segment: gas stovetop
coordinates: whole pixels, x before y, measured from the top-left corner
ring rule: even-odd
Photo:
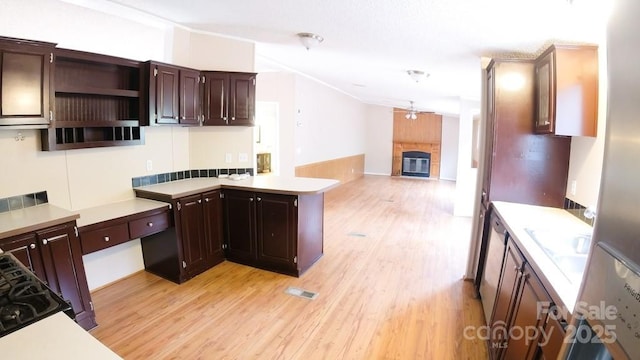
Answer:
[[[0,337],[1,337],[48,316],[60,311],[65,311],[70,317],[74,318],[73,311],[70,305],[50,289],[11,254],[0,254]]]

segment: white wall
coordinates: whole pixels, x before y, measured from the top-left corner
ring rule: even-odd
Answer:
[[[257,81],[256,97],[257,101],[277,102],[279,106],[279,132],[278,136],[279,140],[278,157],[280,176],[295,176],[295,121],[296,117],[295,113],[295,95],[296,77],[293,73],[279,72],[265,72],[258,74]]]
[[[353,98],[305,77],[296,75],[295,88],[296,123],[295,134],[295,164],[296,166],[366,153],[365,143],[367,105]]]
[[[442,134],[441,151],[440,174],[440,179],[456,181],[457,177],[459,149],[459,131],[460,127],[459,122],[459,117],[447,115],[442,117]]]
[[[393,108],[385,107],[374,105],[368,105],[367,112],[365,139],[366,143],[365,164],[365,174],[387,175],[391,175],[392,169],[393,143]]]
[[[456,189],[456,197],[454,205],[454,215],[459,216],[472,216],[476,195],[477,168],[472,168],[472,145],[473,123],[474,112],[480,108],[480,103],[476,101],[461,99],[460,104],[459,133],[459,140]]]
[[[193,168],[226,167],[252,167],[253,163],[237,163],[237,154],[241,152],[252,154],[253,128],[221,128],[193,129],[174,127],[145,127],[145,145],[49,152],[40,151],[39,131],[22,129],[25,141],[15,141],[16,131],[0,131],[0,165],[4,172],[0,180],[0,198],[46,190],[49,196],[49,202],[63,208],[75,210],[132,198],[131,178],[148,174],[175,171]],[[58,43],[62,47],[140,60],[150,59],[213,70],[254,71],[254,44],[201,34],[193,34],[183,29],[168,25],[161,21],[151,21],[143,16],[138,18],[143,22],[134,21],[55,0],[32,0],[28,1],[0,0],[0,35]],[[91,290],[143,268],[139,240],[134,241],[83,257]],[[228,150],[233,152],[235,161],[230,164],[224,163],[224,152]],[[146,160],[152,160],[153,168],[149,173],[146,169]]]
[[[584,206],[596,206],[598,201],[603,160],[606,125],[607,109],[607,71],[606,46],[603,40],[598,50],[599,70],[599,84],[598,121],[597,138],[583,137],[572,137],[567,189],[566,197]],[[571,194],[571,182],[576,180],[576,194]]]

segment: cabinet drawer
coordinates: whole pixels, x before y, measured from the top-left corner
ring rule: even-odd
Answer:
[[[80,235],[82,248],[82,253],[86,254],[100,250],[125,242],[129,240],[129,231],[126,223],[120,224],[87,232]]]
[[[132,239],[134,239],[150,235],[164,230],[169,227],[169,212],[165,210],[165,212],[135,220],[129,222],[129,232]]]

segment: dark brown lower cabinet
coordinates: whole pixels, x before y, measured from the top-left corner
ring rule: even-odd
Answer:
[[[305,271],[323,255],[323,209],[324,199],[323,194],[286,195],[235,190],[224,190],[225,246],[226,256],[228,260],[272,271],[298,276]]]
[[[141,238],[142,251],[146,270],[171,281],[181,283],[227,259],[234,262],[295,276],[299,276],[313,265],[323,254],[323,223],[324,193],[291,195],[224,189],[173,199],[166,195],[139,191],[137,196],[172,203],[175,228],[171,227],[164,231]]]
[[[551,304],[551,299],[538,278],[529,265],[525,263],[524,268],[521,274],[521,282],[517,299],[513,312],[512,320],[509,333],[511,335],[508,339],[504,354],[504,359],[535,359],[538,353],[538,346],[543,330],[548,311],[541,311],[544,309],[549,309]]]
[[[522,255],[513,240],[509,238],[495,304],[492,315],[489,346],[489,353],[492,360],[507,360],[556,359],[560,351],[565,333],[562,319],[557,314],[551,314],[554,307],[551,297],[531,266]]]
[[[84,329],[90,329],[96,326],[95,317],[89,291],[82,259],[82,252],[80,242],[75,230],[75,221],[2,240],[0,240],[0,248],[11,253],[26,266],[27,266],[54,291],[58,293],[66,300],[70,302],[76,315],[76,320]]]
[[[158,200],[172,203],[175,227],[170,228],[162,232],[141,238],[142,251],[146,270],[177,283],[181,283],[203,272],[224,260],[222,249],[222,205],[220,189],[208,192],[175,199],[153,198]]]
[[[520,280],[524,262],[524,259],[511,239],[509,239],[503,263],[502,271],[497,291],[497,294],[491,319],[491,327],[489,344],[489,353],[492,360],[502,359],[503,354],[508,342],[509,325],[513,309],[519,292]]]

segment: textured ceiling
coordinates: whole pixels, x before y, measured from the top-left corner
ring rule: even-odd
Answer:
[[[457,114],[460,98],[478,100],[480,96],[480,79],[481,57],[509,54],[526,57],[539,51],[551,42],[576,42],[599,43],[603,37],[605,20],[604,11],[592,9],[592,3],[603,3],[607,0],[573,0],[573,5],[565,0],[263,0],[110,0],[129,8],[135,9],[196,30],[231,36],[256,41],[257,71],[277,68],[291,69],[319,80],[367,103],[406,108],[412,99],[418,109]],[[296,36],[300,31],[320,34],[326,40],[317,47],[307,51]],[[405,72],[409,69],[419,69],[431,74],[428,79],[415,84]]]

